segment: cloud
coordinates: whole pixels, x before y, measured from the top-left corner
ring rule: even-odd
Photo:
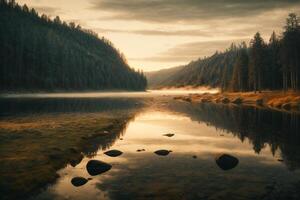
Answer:
[[[206,30],[197,30],[193,29],[183,30],[144,30],[132,30],[114,29],[108,29],[96,28],[95,30],[99,32],[121,33],[125,33],[143,35],[149,35],[168,36],[210,36],[210,32]]]
[[[160,22],[174,22],[197,21],[231,18],[249,17],[254,16],[277,9],[291,8],[300,6],[300,0],[209,0],[211,1],[203,0],[125,0],[92,0],[92,8],[99,10],[109,11],[115,14],[106,18],[109,19],[121,19],[126,20],[126,19],[143,21]]]
[[[164,52],[163,52],[157,56],[140,58],[130,58],[130,60],[137,61],[141,61],[162,62],[188,62],[202,57],[209,56],[218,51],[224,50],[229,47],[232,42],[233,41],[226,40],[222,40],[220,41],[216,41],[198,42],[186,43],[179,45],[176,46]],[[240,40],[236,40],[233,42],[238,43],[242,41],[248,41],[248,39],[242,40],[241,38]]]
[[[57,15],[62,14],[62,12],[59,8],[47,6],[34,6],[34,7],[38,12],[42,14],[53,15]]]

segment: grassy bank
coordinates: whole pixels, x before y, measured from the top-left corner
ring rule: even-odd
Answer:
[[[293,111],[300,112],[300,93],[293,92],[291,91],[287,92],[277,91],[264,91],[260,93],[248,92],[229,92],[212,94],[208,93],[200,94],[192,94],[187,97],[175,97],[175,99],[188,101],[191,102],[201,102],[205,103],[210,102],[216,103],[231,104],[248,105],[258,107],[265,107],[278,110],[285,111]]]
[[[1,199],[14,199],[23,198],[37,191],[42,187],[50,183],[55,181],[58,176],[56,171],[62,168],[68,164],[74,166],[80,162],[84,154],[91,154],[96,152],[98,148],[106,148],[112,144],[120,135],[130,119],[134,117],[134,112],[112,114],[106,113],[91,113],[39,115],[35,116],[1,119],[0,124],[0,183]],[[103,138],[103,147],[100,143],[95,150],[89,148],[94,139],[99,137]]]

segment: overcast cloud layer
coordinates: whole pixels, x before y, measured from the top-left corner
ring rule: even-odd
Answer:
[[[277,9],[284,9],[299,6],[299,0],[92,0],[94,9],[114,11],[115,15],[107,18],[116,19],[121,19],[140,20],[154,22],[169,22],[167,23],[177,22],[198,21],[220,19],[229,18],[250,17]]]

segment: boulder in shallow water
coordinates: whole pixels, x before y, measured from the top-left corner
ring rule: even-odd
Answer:
[[[165,150],[158,150],[154,152],[156,154],[160,156],[166,156],[171,152],[173,151]]]
[[[224,170],[229,170],[237,166],[239,162],[239,160],[235,157],[228,154],[222,154],[216,157],[216,162],[219,167]]]
[[[168,137],[172,137],[176,134],[169,133],[167,134],[162,135]]]
[[[239,97],[235,99],[231,102],[234,104],[242,104],[243,103],[243,99]]]
[[[81,154],[76,154],[78,155],[74,155],[70,161],[70,165],[73,167],[74,167],[79,164],[82,160],[84,156]]]
[[[89,174],[92,176],[98,175],[110,170],[113,167],[109,164],[98,160],[90,160],[87,164],[86,168]]]
[[[291,103],[286,103],[282,105],[282,108],[286,110],[291,110],[292,106],[291,107]]]
[[[110,150],[105,152],[104,153],[104,154],[111,157],[115,157],[119,156],[123,154],[124,153],[118,150]]]
[[[260,98],[256,100],[256,105],[261,106],[263,106],[264,102],[265,101],[261,98]]]
[[[222,103],[226,104],[231,102],[230,101],[229,99],[225,97],[225,98],[222,99]]]
[[[88,181],[88,180],[82,177],[74,177],[71,181],[72,185],[76,187],[79,187],[87,183]]]
[[[202,98],[201,101],[203,103],[207,103],[211,102],[211,99],[206,98]]]

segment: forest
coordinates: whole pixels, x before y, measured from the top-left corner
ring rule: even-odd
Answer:
[[[68,23],[61,20],[58,16],[53,19],[44,14],[40,15],[34,8],[30,9],[26,5],[21,6],[13,0],[0,0],[0,68],[1,72],[0,83],[0,91],[47,90],[104,90],[113,89],[136,90],[143,90],[147,87],[147,82],[146,78],[142,72],[134,70],[128,65],[124,55],[117,50],[110,41],[104,38],[99,38],[95,32],[85,29],[78,25],[72,22]]]
[[[259,92],[263,90],[282,90],[286,91],[290,89],[295,91],[299,90],[300,84],[299,80],[300,76],[300,22],[299,18],[295,13],[291,13],[288,17],[282,34],[278,35],[274,32],[271,35],[269,41],[265,42],[259,32],[256,33],[248,46],[245,41],[239,44],[232,43],[230,47],[223,52],[217,52],[210,57],[202,58],[191,62],[187,65],[155,72],[146,73],[150,87],[173,87],[196,86],[203,86],[218,87],[225,91],[250,91]]]

